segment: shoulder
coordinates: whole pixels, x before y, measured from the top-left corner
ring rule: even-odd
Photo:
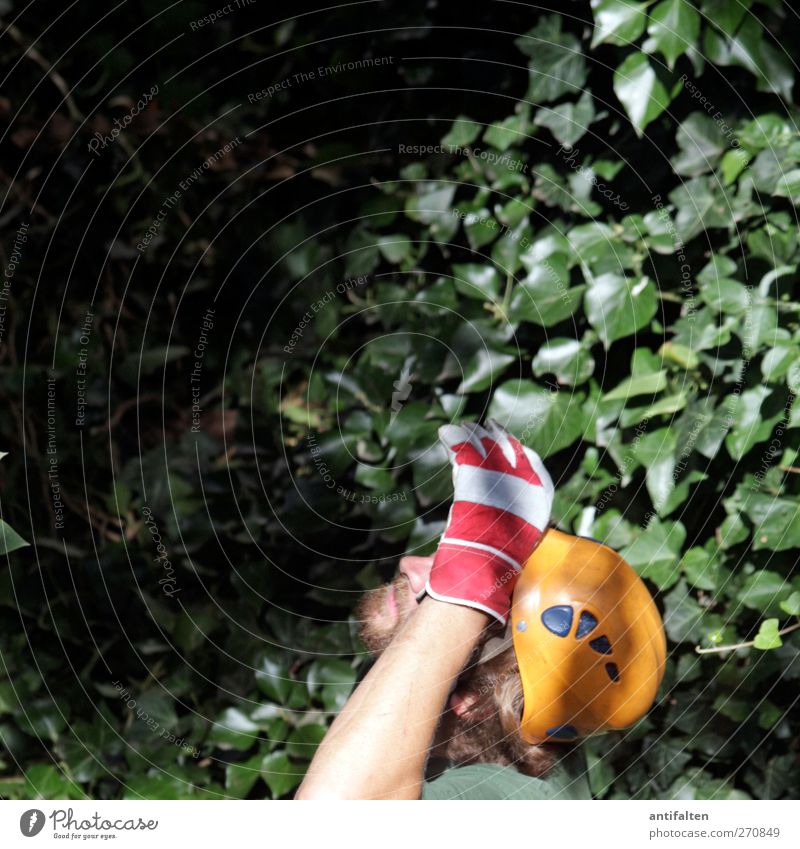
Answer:
[[[586,772],[585,759],[582,752],[573,751],[561,759],[551,772],[544,778],[536,778],[521,774],[513,767],[494,764],[478,764],[447,769],[438,778],[423,784],[422,800],[484,800],[507,799],[516,800],[591,799]]]

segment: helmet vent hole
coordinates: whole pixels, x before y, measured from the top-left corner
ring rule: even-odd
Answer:
[[[557,605],[546,609],[541,615],[542,624],[552,633],[560,637],[566,637],[571,630],[573,618],[573,610],[571,606],[565,605]]]
[[[612,646],[607,636],[603,635],[589,642],[590,647],[597,653],[607,655],[612,653]]]
[[[574,740],[578,735],[577,729],[572,724],[566,724],[551,728],[546,731],[546,736],[556,739],[567,740]]]
[[[606,671],[611,681],[616,683],[620,681],[620,676],[618,668],[615,663],[607,663],[605,666]]]
[[[576,633],[576,639],[580,639],[588,634],[597,626],[598,622],[596,618],[592,614],[587,611],[582,611],[580,616]]]

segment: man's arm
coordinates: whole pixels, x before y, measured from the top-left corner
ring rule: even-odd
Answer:
[[[296,795],[297,799],[345,798],[354,799],[420,799],[425,762],[440,715],[452,686],[461,672],[489,619],[486,614],[473,608],[441,602],[427,596],[412,614],[351,697],[323,740]]]

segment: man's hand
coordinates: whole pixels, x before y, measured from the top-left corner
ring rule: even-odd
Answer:
[[[435,556],[433,567],[425,589],[433,598],[474,608],[489,614],[504,624],[508,617],[513,589],[522,566],[537,546],[549,524],[554,492],[553,484],[539,456],[494,422],[490,420],[484,428],[477,424],[447,425],[439,429],[440,439],[450,451],[455,491],[447,526]]]

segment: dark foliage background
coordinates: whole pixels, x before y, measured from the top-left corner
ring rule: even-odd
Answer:
[[[495,414],[546,457],[558,487],[558,527],[609,541],[648,579],[665,619],[671,654],[663,689],[651,714],[631,731],[586,742],[593,793],[599,798],[795,798],[797,794],[799,543],[797,205],[800,200],[800,144],[795,103],[798,19],[789,3],[721,0],[547,4],[358,3],[318,10],[241,1],[213,10],[199,2],[126,2],[114,7],[2,0],[4,309],[0,327],[2,576],[0,580],[0,793],[7,798],[287,797],[364,665],[350,613],[359,593],[391,573],[399,553],[432,550],[446,514],[450,477],[434,437],[441,422]],[[420,155],[407,147],[453,145]]]

